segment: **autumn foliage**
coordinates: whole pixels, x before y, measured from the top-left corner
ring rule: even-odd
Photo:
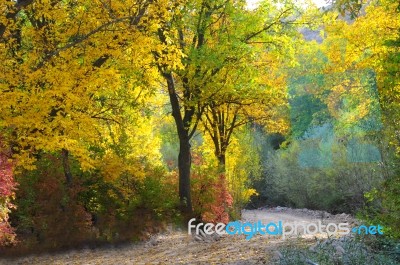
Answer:
[[[27,251],[31,250],[40,251],[87,245],[91,246],[106,243],[146,239],[149,235],[160,231],[164,227],[163,223],[174,215],[174,209],[177,199],[174,188],[163,171],[150,168],[146,168],[147,176],[142,180],[137,180],[133,176],[125,175],[123,179],[107,180],[98,172],[85,173],[76,168],[76,161],[72,160],[72,171],[75,177],[80,177],[67,186],[62,168],[62,162],[59,154],[43,154],[35,163],[36,169],[32,171],[25,171],[17,177],[20,186],[16,193],[18,200],[18,208],[10,214],[20,239],[19,251]],[[129,178],[130,188],[125,187]]]
[[[233,199],[228,189],[227,181],[224,173],[218,172],[218,168],[212,168],[208,167],[201,155],[202,154],[195,153],[191,155],[194,166],[192,177],[193,181],[192,187],[193,197],[194,199],[193,204],[194,210],[202,221],[216,223],[220,222],[225,223],[229,223],[230,213],[230,209],[232,211]]]
[[[214,201],[205,206],[210,210],[206,210],[202,215],[202,219],[206,222],[218,223],[220,222],[225,223],[229,223],[229,209],[232,207],[233,199],[227,188],[227,184],[225,176],[222,172],[217,177],[211,188],[214,192]]]
[[[14,197],[17,184],[14,179],[13,170],[13,166],[9,159],[9,157],[5,151],[4,143],[0,137],[0,246],[5,245],[11,244],[15,242],[15,230],[11,226],[9,222],[9,213],[11,209],[15,207],[11,202]]]
[[[323,125],[324,117],[329,117],[339,144],[320,145],[340,160],[346,154],[331,151],[350,141],[355,132],[349,129],[369,114],[372,105],[381,110],[377,119],[382,126],[367,136],[378,143],[383,158],[368,173],[383,186],[372,182],[357,192],[357,202],[364,203],[366,190],[371,190],[371,200],[378,204],[378,219],[388,219],[388,225],[398,230],[398,192],[400,160],[399,138],[400,96],[399,74],[400,20],[398,4],[395,0],[371,0],[350,23],[333,9],[322,12],[310,4],[303,5],[291,0],[283,1],[263,0],[255,10],[247,8],[245,0],[124,0],[102,1],[80,0],[0,0],[0,245],[7,248],[18,240],[22,249],[70,247],[85,243],[142,240],[166,224],[181,221],[190,214],[206,222],[228,222],[230,218],[239,219],[241,211],[257,194],[262,194],[261,205],[271,203],[273,193],[277,202],[317,201],[322,205],[343,204],[344,197],[330,187],[335,187],[352,196],[356,193],[343,188],[352,187],[360,188],[358,175],[345,167],[325,168],[313,175],[298,166],[297,154],[303,154],[305,146],[296,143],[306,129]],[[264,141],[272,132],[279,133],[280,139],[270,150]],[[295,101],[290,91],[291,84],[298,84],[301,101]],[[344,74],[364,71],[372,74],[367,77],[349,75],[339,82]],[[364,84],[373,84],[376,100],[364,89]],[[308,192],[326,198],[309,200]],[[297,77],[308,82],[293,82]],[[288,200],[282,197],[283,191],[289,195]],[[320,178],[331,185],[321,185]],[[322,82],[321,76],[331,76]]]

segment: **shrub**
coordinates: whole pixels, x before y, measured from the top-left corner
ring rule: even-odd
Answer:
[[[375,162],[367,163],[351,163],[346,160],[346,150],[345,145],[337,143],[332,146],[332,152],[331,165],[322,167],[302,167],[299,163],[299,154],[302,150],[301,144],[297,141],[293,140],[288,147],[278,150],[270,152],[264,163],[264,184],[262,193],[269,204],[312,209],[325,210],[336,213],[341,212],[354,213],[363,208],[366,202],[364,194],[380,184],[381,180],[382,171],[379,164]]]
[[[390,249],[390,252],[386,249],[373,248],[371,245],[372,242],[377,242],[377,238],[370,238],[371,242],[367,243],[361,238],[344,237],[339,239],[328,239],[319,241],[313,246],[309,248],[306,246],[298,246],[289,245],[280,249],[280,258],[274,262],[275,264],[286,265],[311,264],[338,265],[336,264],[351,265],[362,265],[366,264],[373,265],[394,265],[399,264],[396,255],[388,255],[389,252],[393,253],[395,248]]]
[[[198,218],[206,222],[211,222],[216,223],[220,222],[227,223],[229,222],[229,212],[233,203],[233,199],[228,189],[226,178],[224,173],[220,173],[216,167],[209,163],[206,163],[201,154],[197,153],[193,153],[192,158],[193,167],[192,174],[192,199],[194,211]]]
[[[32,249],[39,248],[42,250],[74,246],[84,242],[90,238],[91,217],[79,200],[79,194],[83,189],[79,182],[75,181],[73,185],[68,188],[65,184],[61,161],[55,156],[48,154],[37,161],[37,169],[32,171],[24,171],[16,177],[20,185],[16,195],[18,208],[11,216],[16,226],[18,235],[21,237],[20,249]]]
[[[2,145],[1,138],[0,139],[0,246],[4,246],[14,244],[16,241],[16,234],[9,221],[9,214],[11,209],[15,207],[11,202],[15,195],[16,185],[13,174],[13,166],[8,157],[7,153]]]
[[[389,178],[380,186],[367,193],[366,196],[369,202],[369,204],[360,215],[361,218],[363,218],[372,223],[378,223],[385,227],[385,234],[391,237],[400,239],[400,172]]]

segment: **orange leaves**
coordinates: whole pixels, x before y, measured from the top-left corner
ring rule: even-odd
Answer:
[[[210,166],[205,160],[208,160],[207,157],[203,157],[203,155],[199,153],[192,153],[192,162],[194,166],[192,176],[192,191],[194,212],[200,216],[203,221],[216,223],[221,222],[225,223],[229,222],[229,213],[233,205],[233,198],[228,188],[228,184],[224,173],[218,173],[218,168]]]

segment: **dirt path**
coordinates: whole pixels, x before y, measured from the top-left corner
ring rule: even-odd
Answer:
[[[246,240],[244,235],[224,235],[218,240],[213,240],[197,241],[185,231],[171,231],[165,233],[153,236],[149,241],[142,243],[116,248],[98,249],[94,250],[86,249],[53,255],[30,256],[13,260],[0,260],[0,264],[110,264],[114,265],[125,264],[244,264],[272,264],[277,247],[290,241],[296,239],[287,239],[283,240],[281,237],[256,235],[250,240]],[[306,210],[297,210],[280,207],[270,209],[244,210],[242,214],[242,221],[255,222],[259,220],[265,223],[282,221],[287,223],[294,222],[314,222],[321,221],[325,223],[353,222],[350,216],[344,214],[340,215],[331,215],[321,212]],[[317,235],[323,237],[327,235]]]

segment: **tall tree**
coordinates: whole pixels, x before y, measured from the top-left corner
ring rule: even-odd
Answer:
[[[18,163],[28,169],[32,167],[35,157],[42,151],[61,151],[66,179],[67,184],[73,180],[69,167],[69,156],[73,155],[80,161],[83,168],[93,167],[93,161],[88,147],[97,144],[98,138],[107,133],[110,124],[121,124],[125,107],[135,106],[138,93],[155,75],[147,66],[151,60],[151,38],[147,32],[162,22],[167,11],[163,6],[163,1],[67,1],[31,0],[33,1],[1,1],[0,8],[5,14],[0,21],[0,57],[3,62],[0,72],[0,109],[1,115],[0,130],[7,135]],[[134,60],[137,55],[140,59]]]
[[[202,1],[188,1],[176,9],[170,22],[160,28],[158,34],[162,49],[154,51],[158,67],[167,84],[170,101],[180,143],[178,163],[179,173],[179,192],[182,210],[191,213],[190,182],[190,170],[191,166],[190,141],[197,129],[200,121],[213,140],[215,147],[215,153],[222,166],[225,162],[225,153],[234,129],[248,122],[250,118],[272,117],[271,105],[283,104],[285,94],[280,77],[272,76],[277,73],[269,69],[268,61],[257,65],[258,58],[265,58],[264,53],[270,53],[271,66],[274,65],[280,51],[292,52],[288,44],[293,33],[293,24],[300,15],[299,10],[290,2],[286,2],[281,5],[268,1],[263,2],[256,11],[247,10],[245,1],[222,0],[218,1],[200,0]],[[274,88],[271,81],[265,82],[261,76],[269,74],[270,79],[278,80]],[[273,97],[277,101],[271,103]]]

